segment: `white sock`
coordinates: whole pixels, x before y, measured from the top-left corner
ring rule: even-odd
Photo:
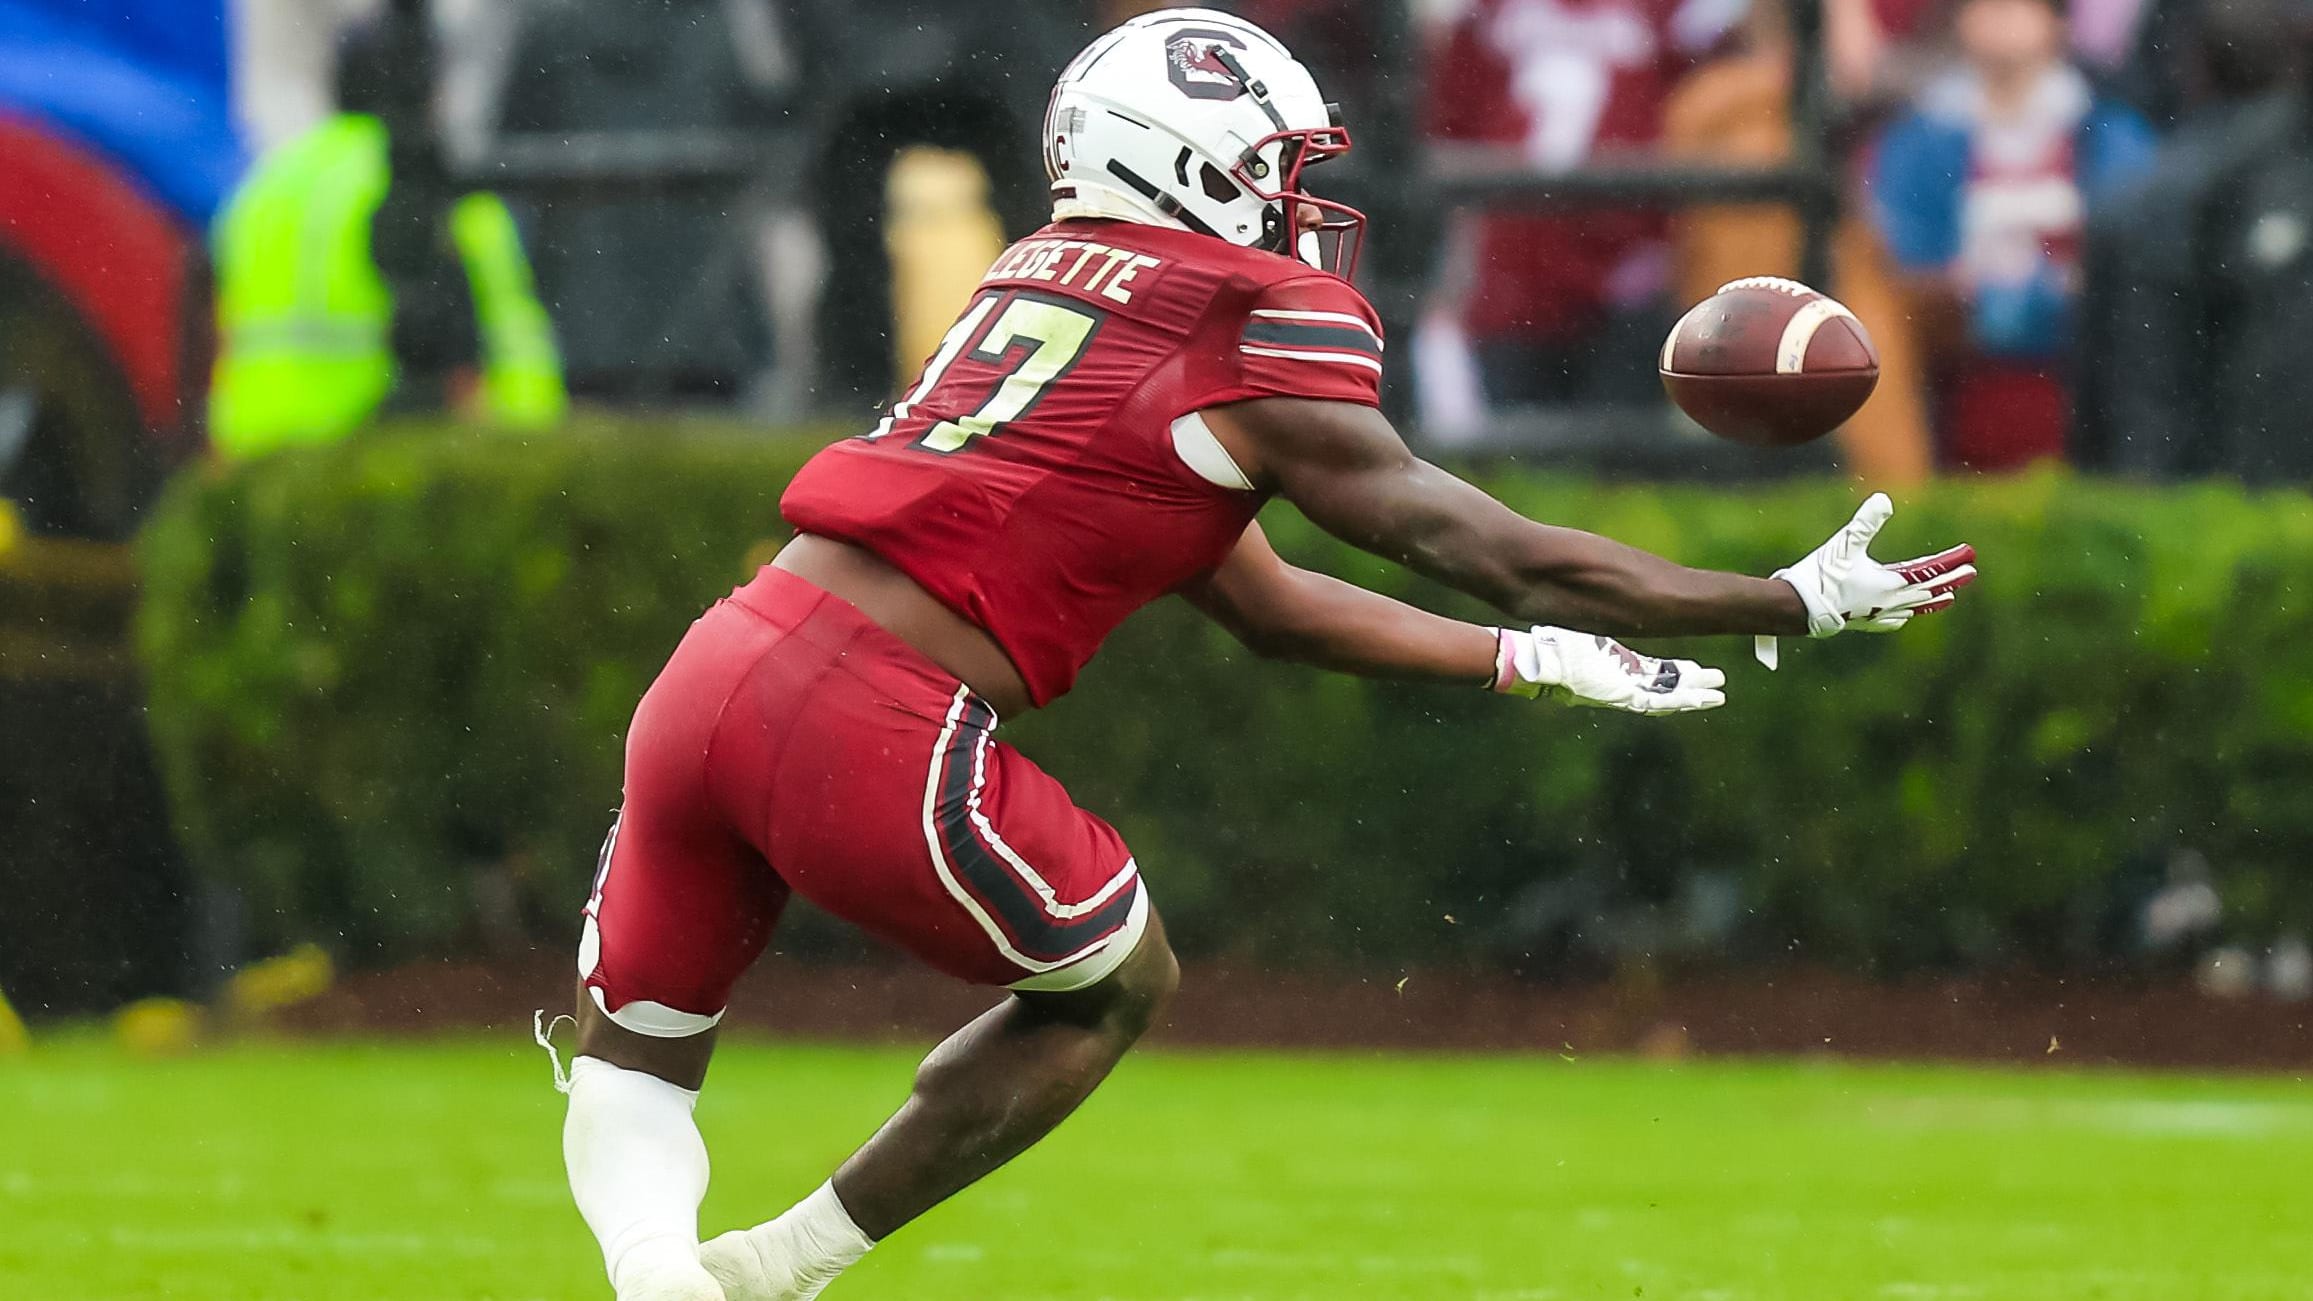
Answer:
[[[769,1294],[813,1297],[847,1268],[862,1258],[876,1243],[857,1226],[828,1181],[775,1220],[714,1240],[703,1249],[703,1259],[733,1298],[756,1295],[752,1288],[769,1288]],[[742,1252],[736,1261],[730,1253],[741,1244],[752,1250],[752,1260]]]
[[[798,1275],[813,1282],[828,1281],[863,1257],[876,1244],[856,1224],[828,1181],[776,1220],[760,1228],[774,1232],[782,1230]]]
[[[692,1115],[698,1095],[647,1073],[627,1070],[600,1059],[580,1055],[572,1062],[563,1150],[577,1208],[602,1247],[609,1280],[624,1293],[629,1281],[673,1268],[697,1269],[697,1217],[709,1180],[709,1157]]]

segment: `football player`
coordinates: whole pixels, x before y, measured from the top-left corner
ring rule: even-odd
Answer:
[[[1879,495],[1824,546],[1769,580],[1691,569],[1597,536],[1529,521],[1411,452],[1376,408],[1384,347],[1376,315],[1347,278],[1364,218],[1305,190],[1304,173],[1350,146],[1306,68],[1255,25],[1193,8],[1145,15],[1097,39],[1061,73],[1043,129],[1054,222],[1002,254],[912,387],[869,432],[819,453],[792,482],[780,508],[798,535],[759,575],[696,622],[640,705],[628,738],[624,800],[584,916],[565,1152],[572,1189],[622,1301],[811,1298],[870,1247],[1039,1140],[1082,1101],[1150,1023],[1178,980],[1173,953],[1131,853],[1107,822],[1076,807],[1060,784],[994,736],[998,719],[1053,702],[1129,612],[1177,591],[1259,653],[1335,669],[1649,713],[1713,708],[1723,701],[1719,671],[1633,653],[1602,634],[1814,634],[1890,629],[1949,604],[1974,573],[1966,547],[1891,567],[1866,554],[1890,507]],[[950,974],[1009,994],[924,1059],[907,1103],[812,1194],[771,1222],[697,1242],[709,1160],[692,1115],[730,987],[762,950],[791,891]],[[1265,541],[1255,513],[1280,495],[1334,535],[1491,603],[1515,622],[1495,629],[1445,619],[1285,563]]]

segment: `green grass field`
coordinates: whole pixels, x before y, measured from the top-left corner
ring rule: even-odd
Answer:
[[[877,1250],[830,1298],[1204,1298],[1584,1298],[2219,1301],[2313,1298],[2313,1096],[2300,1081],[1816,1065],[1155,1054],[1132,1062],[1053,1141]],[[23,1301],[173,1298],[423,1301],[605,1297],[591,1243],[565,1199],[557,1148],[560,1108],[537,1050],[512,1037],[503,1042],[249,1047],[154,1064],[75,1042],[0,1061],[0,1298]],[[727,1047],[700,1109],[717,1168],[706,1227],[760,1219],[809,1189],[902,1095],[913,1055],[898,1050],[742,1045]]]

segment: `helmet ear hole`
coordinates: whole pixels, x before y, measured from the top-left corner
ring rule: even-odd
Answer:
[[[1211,163],[1207,162],[1202,165],[1199,174],[1200,184],[1206,196],[1217,203],[1228,203],[1239,197],[1239,187]]]

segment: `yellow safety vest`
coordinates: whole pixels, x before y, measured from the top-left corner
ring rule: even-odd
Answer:
[[[536,293],[533,274],[513,218],[505,203],[493,193],[478,192],[465,195],[454,207],[451,220],[452,237],[465,268],[477,317],[484,361],[482,405],[494,423],[523,430],[557,426],[567,413],[568,401],[560,356],[548,313]]]
[[[394,299],[371,255],[371,223],[390,183],[387,131],[374,116],[341,114],[261,159],[221,216],[215,234],[220,338],[210,397],[210,433],[215,447],[229,458],[248,458],[286,447],[337,442],[369,421],[394,385],[397,370],[389,343]],[[462,199],[451,214],[451,231],[472,291],[483,348],[483,409],[492,421],[520,428],[552,427],[568,407],[559,355],[511,216],[497,196],[477,192]]]

